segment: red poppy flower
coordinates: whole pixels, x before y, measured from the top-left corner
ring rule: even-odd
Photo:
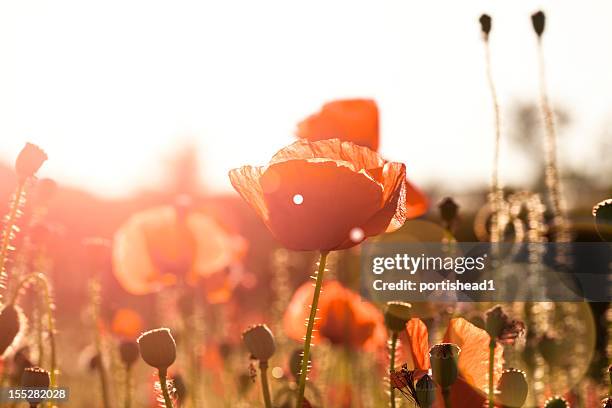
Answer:
[[[138,295],[153,293],[182,281],[192,286],[205,281],[209,282],[205,290],[212,293],[213,298],[219,296],[218,291],[224,289],[228,269],[242,258],[246,249],[246,244],[243,238],[226,230],[213,218],[205,214],[193,211],[184,213],[171,206],[163,206],[147,210],[133,215],[116,233],[113,251],[114,272],[117,279],[126,291]]]
[[[378,151],[379,145],[379,112],[376,102],[371,99],[348,99],[329,102],[324,105],[319,112],[310,116],[298,124],[297,137],[314,141],[336,138]],[[429,203],[427,196],[410,181],[406,179],[406,218],[416,218],[426,213]]]
[[[482,407],[486,399],[486,393],[488,385],[489,336],[486,331],[478,328],[462,318],[453,318],[449,323],[443,342],[456,344],[461,349],[458,362],[459,378],[451,387],[451,402],[453,407],[462,408]],[[419,318],[412,318],[406,326],[406,332],[408,336],[408,346],[411,353],[414,368],[420,370],[430,370],[428,334],[425,324]],[[495,351],[494,382],[496,385],[503,371],[503,346],[497,345]],[[435,407],[442,407],[443,398],[441,394],[436,397]]]
[[[232,170],[229,175],[233,186],[257,212],[277,239],[289,249],[328,251],[349,248],[369,237],[399,228],[405,220],[405,165],[398,163],[386,162],[376,153],[370,149],[336,139],[313,142],[300,140],[282,149],[274,155],[267,167],[257,167],[247,166]]]
[[[325,296],[320,297],[318,318],[315,324],[314,344],[318,342],[320,337],[325,338],[333,344],[352,348],[372,350],[384,345],[386,340],[386,333],[383,314],[373,305],[365,301],[356,293],[346,288],[334,280],[323,283],[323,290]],[[309,313],[309,307],[313,294],[314,289],[311,283],[307,282],[296,291],[284,315],[284,326],[287,336],[296,340],[302,340],[304,333],[304,323]]]

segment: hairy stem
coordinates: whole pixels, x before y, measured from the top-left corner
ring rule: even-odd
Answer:
[[[262,390],[265,408],[272,408],[271,396],[269,386],[267,373],[268,367],[268,361],[260,361],[259,368],[260,366],[260,370],[262,385]]]
[[[297,407],[302,408],[308,371],[308,366],[312,336],[318,305],[323,279],[328,252],[321,252],[320,256],[319,265],[316,277],[315,286],[309,318],[307,324],[307,329],[305,339],[304,348],[302,356],[301,369],[298,387],[298,392]]]
[[[8,281],[8,275],[7,264],[9,252],[11,248],[10,243],[14,233],[13,231],[16,227],[17,220],[19,216],[19,210],[25,191],[25,182],[20,182],[15,193],[15,197],[6,219],[6,224],[3,233],[2,242],[0,248],[0,299],[6,288]]]
[[[389,350],[389,361],[390,359],[389,372],[392,373],[395,368],[395,357],[397,345],[398,336],[398,332],[393,331],[392,334],[389,345],[390,349]],[[389,388],[390,394],[390,407],[395,408],[396,406],[395,393],[393,384],[390,380]]]
[[[165,408],[174,408],[173,403],[168,390],[167,379],[167,369],[159,369],[158,374],[159,378],[160,386],[162,393],[163,399],[164,397]]]

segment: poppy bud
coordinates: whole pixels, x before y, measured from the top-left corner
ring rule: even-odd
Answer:
[[[166,370],[169,366],[173,364],[176,358],[176,345],[169,329],[167,328],[161,328],[149,331],[142,334],[137,340],[141,357],[147,364],[160,370]]]
[[[556,396],[551,398],[546,401],[544,407],[547,408],[568,408],[570,407],[568,402],[563,398],[559,396]]]
[[[541,11],[535,12],[537,13],[532,14],[531,18],[533,27],[537,35],[540,36],[543,34],[545,27],[545,14]]]
[[[9,304],[0,313],[0,355],[4,354],[4,353],[14,341],[18,334],[20,329],[20,313],[14,306]]]
[[[121,360],[126,366],[129,369],[137,360],[139,356],[139,351],[138,344],[133,341],[125,340],[120,342],[119,347],[119,352]]]
[[[396,301],[391,302],[387,302],[384,313],[384,319],[386,327],[391,331],[396,333],[405,330],[406,323],[410,320],[411,316],[411,305],[408,303]]]
[[[49,388],[50,382],[50,377],[49,372],[39,367],[30,367],[25,369],[21,377],[21,387],[28,388]],[[36,406],[44,400],[41,399],[26,399],[32,406]]]
[[[430,350],[429,354],[433,377],[436,383],[444,389],[450,387],[456,380],[458,376],[458,360],[461,349],[456,344],[448,343],[442,343],[433,346]]]
[[[426,374],[418,380],[415,387],[416,391],[416,398],[418,403],[420,407],[424,408],[428,408],[432,407],[435,400],[436,392],[435,387],[435,383],[429,375]]]
[[[597,231],[600,236],[603,240],[608,242],[612,240],[612,199],[606,199],[595,205],[592,212],[595,219],[595,223]]]
[[[528,386],[524,372],[516,369],[508,369],[503,372],[497,387],[499,392],[499,404],[508,408],[521,408],[525,402],[528,392]]]
[[[604,399],[602,401],[602,408],[612,408],[612,397],[608,397]]]
[[[484,38],[487,39],[492,27],[492,20],[490,16],[486,14],[482,14],[479,20]]]
[[[442,219],[446,224],[448,226],[452,225],[456,219],[458,214],[459,207],[455,201],[450,197],[446,197],[438,204],[439,212],[440,210],[440,215]]]
[[[261,362],[264,361],[268,361],[275,351],[275,343],[273,334],[265,324],[252,326],[242,333],[242,337],[244,344],[253,357]]]
[[[27,142],[25,146],[20,152],[15,163],[15,170],[20,180],[24,180],[35,175],[44,162],[48,158],[45,152],[37,146]]]

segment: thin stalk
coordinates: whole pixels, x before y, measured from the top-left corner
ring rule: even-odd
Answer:
[[[392,334],[389,345],[390,346],[389,353],[389,358],[390,362],[389,371],[391,374],[394,370],[395,366],[395,357],[397,345],[398,336],[398,332],[393,331]],[[390,380],[389,384],[390,396],[390,408],[396,408],[395,392],[394,387],[392,382]]]
[[[315,282],[315,288],[313,296],[309,318],[307,324],[307,328],[301,365],[301,369],[298,387],[298,394],[297,407],[302,408],[308,371],[308,366],[312,336],[318,305],[321,290],[328,252],[321,252],[318,269]]]
[[[10,244],[19,214],[19,209],[22,198],[25,193],[25,181],[20,181],[17,187],[14,200],[11,205],[7,218],[1,245],[0,248],[0,291],[0,300],[8,282],[8,270],[6,270],[6,266],[8,258],[8,254],[10,249]]]
[[[451,398],[450,397],[450,392],[451,388],[450,387],[446,387],[445,389],[444,387],[442,391],[444,403],[445,408],[452,408]]]
[[[125,398],[124,407],[127,408],[131,408],[132,391],[131,376],[132,378],[131,370],[131,366],[126,365],[125,370]]]
[[[167,369],[159,369],[158,372],[160,386],[164,400],[165,406],[165,408],[174,408],[174,406],[168,390],[167,379]]]
[[[259,368],[260,366],[260,370],[262,385],[262,390],[265,408],[272,408],[271,396],[269,386],[267,373],[268,367],[268,361],[260,361]]]
[[[493,375],[494,371],[494,367],[495,349],[496,343],[494,339],[491,339],[489,345],[489,362],[488,385],[488,408],[494,408],[494,381]]]

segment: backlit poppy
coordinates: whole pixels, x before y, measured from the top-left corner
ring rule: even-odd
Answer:
[[[314,142],[299,140],[277,152],[266,167],[245,166],[231,171],[229,175],[233,186],[257,212],[277,239],[289,249],[329,251],[348,248],[358,244],[366,238],[399,228],[405,220],[405,165],[398,163],[386,162],[376,153],[370,149],[335,139]]]
[[[386,332],[383,314],[373,305],[365,301],[356,293],[343,286],[338,282],[333,280],[323,283],[323,291],[326,295],[321,297],[318,307],[319,311],[315,327],[314,343],[318,342],[321,337],[326,339],[333,344],[358,349],[362,348],[372,350],[385,344],[386,338]],[[296,340],[301,340],[304,335],[304,324],[309,312],[309,305],[312,298],[314,289],[311,283],[307,282],[296,291],[284,315],[284,328],[287,336]]]
[[[204,280],[210,280],[214,296],[218,295],[218,290],[225,286],[218,281],[224,281],[228,270],[239,261],[245,252],[246,244],[243,238],[226,230],[218,221],[208,215],[193,211],[186,211],[170,206],[161,206],[134,214],[119,230],[115,236],[113,251],[114,272],[117,279],[126,291],[138,295],[153,293],[166,287],[182,282],[193,286]]]

